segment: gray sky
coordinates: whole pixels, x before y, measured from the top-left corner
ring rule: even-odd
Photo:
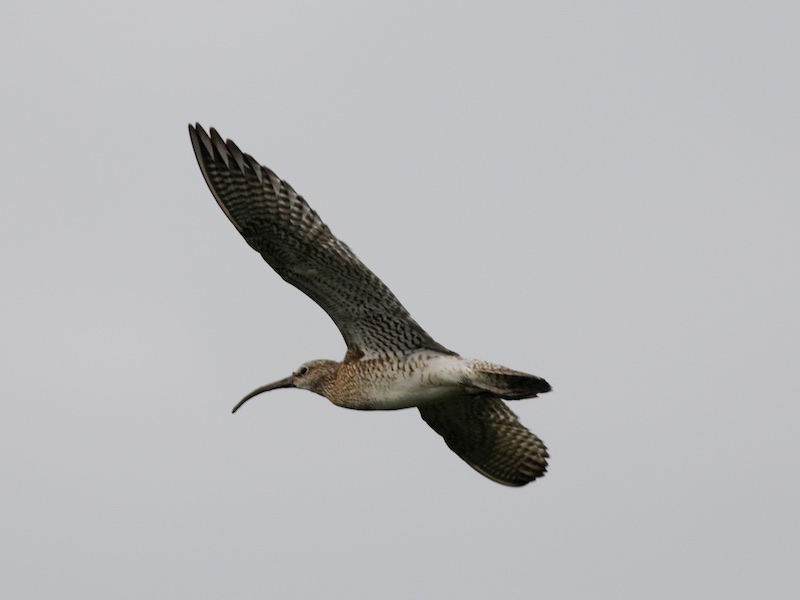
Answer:
[[[402,2],[392,9],[370,2],[295,3],[143,3],[117,7],[52,3],[2,8],[2,214],[0,235],[3,416],[0,420],[0,596],[7,598],[664,598],[788,598],[798,589],[798,473],[800,166],[799,10],[795,2],[511,3]],[[193,157],[185,125],[195,121],[217,128],[295,187],[437,340],[460,353],[544,376],[555,391],[512,407],[552,450],[548,476],[520,490],[495,485],[463,464],[413,410],[372,414],[340,409],[307,392],[286,390],[256,399],[232,417],[232,404],[256,386],[286,376],[306,359],[343,357],[344,343],[323,311],[283,281],[248,247],[212,200]]]

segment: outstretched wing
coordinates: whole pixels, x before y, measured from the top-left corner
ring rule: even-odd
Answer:
[[[445,441],[452,450],[478,472],[499,483],[511,486],[522,486],[545,474],[549,455],[543,442],[520,423],[517,417],[501,399],[493,396],[477,395],[451,399],[439,403],[418,406],[421,416]]]
[[[360,261],[348,247],[334,236],[316,213],[291,186],[247,154],[243,154],[231,140],[224,141],[213,127],[208,135],[199,124],[188,128],[199,167],[213,195],[226,215],[252,248],[259,252],[282,278],[299,289],[320,305],[336,324],[347,344],[349,358],[370,357],[403,353],[422,347],[442,352],[450,352],[431,338],[412,318],[385,284]]]

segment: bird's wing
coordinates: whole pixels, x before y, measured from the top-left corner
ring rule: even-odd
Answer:
[[[522,486],[545,474],[549,455],[543,442],[520,423],[517,417],[500,398],[486,395],[467,395],[437,403],[418,406],[421,416],[445,441],[452,450],[478,472],[499,483],[511,486]]]
[[[282,278],[302,291],[323,308],[336,324],[347,343],[349,358],[370,357],[401,353],[420,348],[426,348],[451,353],[431,338],[413,319],[385,284],[358,259],[348,246],[336,238],[318,216],[290,185],[247,154],[243,154],[231,140],[224,141],[213,127],[208,135],[199,124],[188,127],[193,147],[201,171],[214,197],[226,215],[252,248],[259,252]]]

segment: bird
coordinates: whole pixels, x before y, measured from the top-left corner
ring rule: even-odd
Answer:
[[[199,168],[216,202],[244,239],[284,280],[306,294],[328,314],[343,336],[347,351],[342,361],[321,359],[305,362],[287,377],[253,390],[234,406],[233,413],[258,394],[284,388],[298,388],[319,394],[338,407],[362,410],[390,410],[416,407],[423,419],[463,461],[490,480],[518,488],[546,474],[549,452],[541,439],[527,429],[505,402],[530,398],[551,391],[551,386],[542,378],[482,360],[464,358],[434,340],[411,316],[388,287],[336,236],[292,186],[237,147],[231,139],[224,140],[212,126],[208,134],[199,123],[189,126],[190,139]]]

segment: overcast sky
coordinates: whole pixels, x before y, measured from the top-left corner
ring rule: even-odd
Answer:
[[[799,542],[800,250],[800,10],[795,2],[486,2],[292,2],[246,3],[9,3],[0,14],[2,93],[0,260],[1,272],[0,597],[20,598],[463,598],[790,598],[798,589]],[[555,391],[512,406],[553,455],[547,476],[519,490],[482,478],[451,452],[414,410],[366,413],[341,409],[306,391],[283,390],[255,399],[233,417],[229,409],[249,390],[287,375],[308,359],[343,357],[345,347],[334,325],[316,305],[280,279],[245,243],[214,202],[197,167],[185,126],[195,121],[218,130],[287,180],[397,296],[432,337],[458,352],[546,377]]]

